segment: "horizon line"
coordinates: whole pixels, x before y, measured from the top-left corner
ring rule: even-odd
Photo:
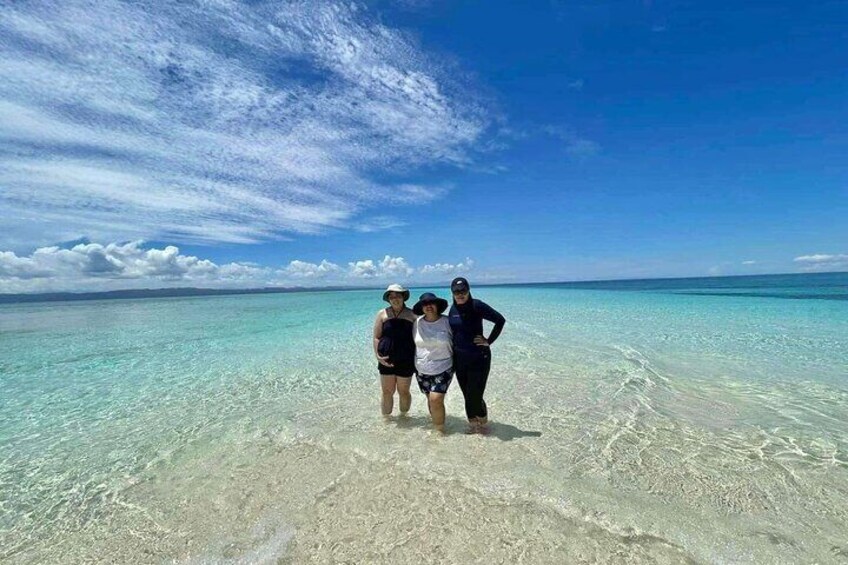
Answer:
[[[334,292],[372,290],[380,290],[382,286],[365,285],[361,286],[337,285],[328,285],[323,287],[295,286],[284,286],[229,288],[218,288],[183,286],[151,288],[123,289],[100,291],[54,291],[31,293],[0,293],[0,303],[33,302],[52,302],[106,299],[131,299],[226,295],[313,292]],[[777,273],[667,277],[632,278],[616,279],[588,279],[553,281],[538,281],[487,283],[475,283],[474,287],[499,287],[561,284],[566,285],[640,282],[657,281],[672,281],[789,276],[808,276],[842,274],[848,274],[848,271],[823,271],[803,273]],[[450,285],[449,281],[437,283],[411,285],[407,288],[430,288],[437,285]]]

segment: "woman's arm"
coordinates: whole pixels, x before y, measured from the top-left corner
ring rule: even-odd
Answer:
[[[389,361],[388,357],[380,357],[378,348],[380,340],[382,336],[382,326],[384,310],[380,310],[376,316],[373,328],[373,336],[372,345],[374,354],[380,364],[387,366],[393,366]]]
[[[487,338],[485,338],[485,345],[492,345],[501,333],[505,324],[505,318],[498,312],[482,301],[476,301],[475,308],[480,314],[482,318],[493,323],[495,325]]]

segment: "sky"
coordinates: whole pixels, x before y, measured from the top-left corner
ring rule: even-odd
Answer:
[[[0,11],[0,292],[84,291],[181,286],[220,287],[440,284],[459,274],[486,283],[848,271],[848,49],[848,6],[845,2],[477,1],[334,1],[78,2],[7,2]]]

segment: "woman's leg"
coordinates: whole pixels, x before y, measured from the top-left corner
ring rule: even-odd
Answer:
[[[472,392],[469,386],[469,375],[468,366],[464,364],[457,364],[455,368],[456,374],[456,378],[464,397],[466,415],[470,423],[473,423],[475,418],[473,405],[472,402]]]
[[[482,402],[482,392],[479,385],[479,372],[473,368],[470,368],[467,373],[465,398],[467,418],[472,425],[479,425],[480,409]]]
[[[381,375],[381,383],[382,395],[381,410],[383,415],[391,415],[393,408],[393,398],[397,383],[397,378],[393,375]]]
[[[487,424],[488,422],[488,418],[487,407],[485,402],[483,399],[482,404],[482,410],[484,415],[477,418],[477,423],[482,426]]]
[[[445,394],[436,392],[430,392],[428,395],[428,405],[432,419],[435,428],[441,431],[444,429],[445,417],[445,413],[444,398]]]
[[[412,398],[410,391],[412,377],[396,377],[396,386],[399,396],[399,405],[401,414],[406,414],[410,409]]]
[[[467,369],[467,382],[466,387],[468,391],[466,395],[467,408],[469,419],[478,425],[485,425],[488,421],[488,416],[486,404],[483,397],[485,392],[490,368],[490,359],[485,359],[473,364],[473,365]]]

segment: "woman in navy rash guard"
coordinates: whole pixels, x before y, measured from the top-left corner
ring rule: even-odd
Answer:
[[[482,301],[471,297],[469,283],[465,278],[459,277],[452,280],[451,287],[453,302],[449,314],[449,322],[452,330],[454,355],[454,366],[456,377],[465,398],[465,409],[469,423],[474,427],[484,426],[488,421],[488,414],[486,404],[483,398],[491,365],[491,354],[490,347],[500,335],[506,321],[502,315]],[[493,322],[494,326],[488,338],[483,336],[483,319]]]

